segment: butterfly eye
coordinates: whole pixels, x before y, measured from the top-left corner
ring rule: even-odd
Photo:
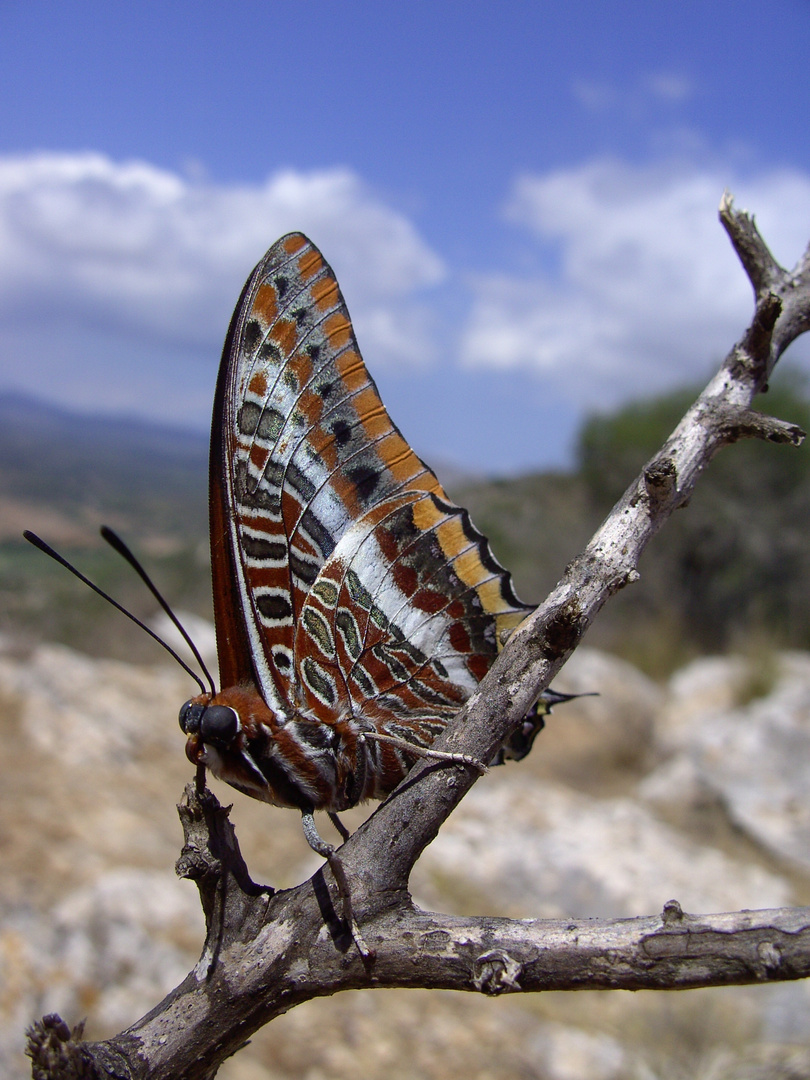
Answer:
[[[200,723],[199,730],[203,741],[223,745],[230,743],[236,735],[239,728],[239,720],[236,711],[228,706],[212,705],[205,708]]]
[[[203,715],[206,707],[198,703],[194,704],[192,700],[188,700],[182,707],[179,714],[179,723],[182,731],[186,734],[195,734],[200,731],[201,721]]]

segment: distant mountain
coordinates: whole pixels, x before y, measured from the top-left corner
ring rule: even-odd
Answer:
[[[86,507],[136,510],[143,499],[153,500],[158,493],[179,501],[186,511],[190,500],[196,503],[205,498],[207,479],[208,435],[130,417],[105,414],[84,414],[60,408],[27,395],[0,392],[0,497],[21,499],[28,503],[39,501],[74,515],[78,507]],[[447,462],[429,462],[445,485],[455,491],[485,482],[483,478]]]
[[[190,526],[205,528],[208,447],[206,436],[133,418],[75,413],[20,394],[0,394],[0,500],[11,500],[14,505],[24,504],[39,514],[45,511],[66,516],[70,521],[115,517],[139,533],[170,532]]]
[[[99,525],[107,524],[118,530],[142,557],[173,605],[211,617],[208,559],[207,493],[207,440],[204,435],[125,417],[77,414],[19,394],[0,394],[0,632],[20,643],[44,639],[71,643],[91,653],[154,661],[157,651],[150,639],[55,564],[22,540],[23,529],[32,529],[78,564],[91,578],[142,618],[153,617],[155,603],[129,568],[99,537]]]

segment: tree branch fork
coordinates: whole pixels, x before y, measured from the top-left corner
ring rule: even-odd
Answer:
[[[668,989],[788,980],[810,977],[810,907],[689,916],[670,900],[660,915],[622,920],[519,920],[455,917],[416,909],[407,885],[413,865],[480,774],[468,765],[420,761],[402,783],[341,848],[341,860],[351,884],[354,908],[373,957],[361,956],[338,913],[342,908],[328,867],[295,889],[279,892],[252,883],[227,812],[202,784],[188,785],[180,811],[186,840],[176,871],[196,881],[206,918],[206,941],[198,965],[164,1001],[124,1033],[103,1043],[86,1043],[57,1016],[45,1017],[28,1031],[34,1078],[206,1079],[263,1024],[305,1000],[351,988],[404,986],[460,989],[492,995],[555,989]],[[810,326],[810,246],[792,272],[776,263],[747,212],[737,211],[726,193],[719,215],[755,291],[755,312],[750,326],[659,452],[648,462],[543,604],[512,635],[492,669],[435,746],[486,761],[559,672],[610,595],[639,579],[638,562],[647,544],[676,509],[687,503],[702,471],[722,446],[750,437],[799,446],[805,434],[799,427],[751,409],[786,347]]]

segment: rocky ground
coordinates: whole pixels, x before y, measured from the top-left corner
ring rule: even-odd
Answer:
[[[558,709],[527,761],[497,769],[477,784],[420,862],[411,884],[418,903],[443,910],[516,916],[626,916],[657,913],[671,897],[692,913],[810,902],[810,654],[696,660],[661,686],[609,655],[582,648],[555,685],[562,690],[599,690],[601,694]],[[155,1004],[194,964],[203,937],[196,889],[172,873],[182,836],[174,806],[190,773],[175,715],[192,690],[183,672],[90,659],[62,646],[41,646],[22,656],[7,642],[0,646],[0,724],[2,728],[0,840],[0,1074],[10,1080],[29,1075],[22,1053],[24,1025],[52,1009],[74,1022],[86,1015],[91,1039],[122,1029]],[[665,994],[584,992],[491,1000],[444,992],[369,991],[310,1002],[274,1022],[220,1072],[224,1080],[397,1080],[408,1077],[543,1080],[750,1080],[810,1078],[810,985],[798,983]],[[235,801],[233,819],[253,877],[283,887],[304,879],[318,864],[302,838],[298,816],[220,791],[223,802]]]

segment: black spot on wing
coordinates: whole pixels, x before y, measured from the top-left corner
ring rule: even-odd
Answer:
[[[336,696],[334,684],[321,667],[308,655],[303,661],[302,668],[305,680],[310,688],[322,700],[331,705],[335,704]]]
[[[286,561],[287,555],[287,547],[285,543],[278,541],[273,541],[255,537],[242,532],[242,547],[247,557],[262,561],[266,561],[277,564]]]
[[[289,599],[280,593],[272,593],[270,594],[258,594],[255,601],[257,609],[266,620],[272,622],[288,622],[292,616],[292,609]]]
[[[298,555],[295,551],[290,550],[289,561],[290,568],[294,576],[299,580],[310,586],[316,581],[320,567],[316,564]]]
[[[354,486],[360,501],[365,504],[371,500],[380,482],[381,474],[380,469],[369,465],[358,465],[347,470],[346,474]]]
[[[243,334],[243,350],[249,354],[253,353],[259,345],[262,339],[263,333],[260,323],[256,319],[251,319],[246,323]]]
[[[263,484],[256,488],[249,481],[247,461],[237,459],[235,463],[235,489],[237,506],[266,511],[275,517],[279,515],[281,507],[280,492],[276,484]],[[271,469],[269,464],[265,472],[265,478]]]
[[[260,345],[257,355],[258,359],[264,362],[280,363],[282,359],[282,354],[275,342],[268,338]]]
[[[294,727],[294,733],[301,742],[315,749],[326,750],[334,747],[336,740],[336,731],[325,724],[303,723],[297,723]]]
[[[238,412],[237,423],[240,433],[247,436],[254,436],[269,442],[275,442],[281,431],[283,424],[283,416],[275,408],[263,407],[252,401],[244,401]]]
[[[306,510],[301,518],[300,527],[320,551],[326,559],[331,555],[336,545],[332,535],[311,510]]]
[[[290,463],[283,468],[282,474],[284,484],[290,487],[299,497],[302,502],[307,502],[311,501],[315,494],[317,489],[313,482],[300,467],[293,463]]]
[[[331,426],[331,431],[338,446],[343,446],[347,444],[352,436],[352,426],[343,420],[338,420]]]

